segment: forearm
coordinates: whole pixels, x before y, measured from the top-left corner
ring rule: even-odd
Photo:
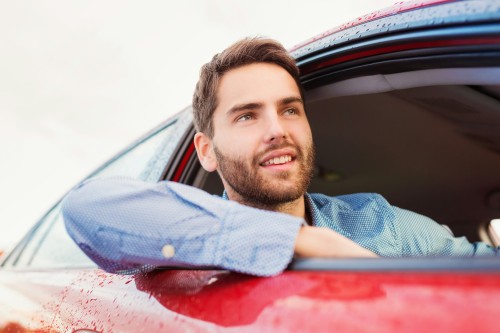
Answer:
[[[295,246],[295,254],[302,257],[312,257],[345,258],[363,257],[370,258],[378,257],[379,256],[369,250],[362,247],[358,244],[334,231],[326,228],[304,226],[300,231],[297,238]]]

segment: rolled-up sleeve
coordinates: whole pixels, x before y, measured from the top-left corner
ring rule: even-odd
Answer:
[[[70,192],[64,200],[62,210],[67,231],[81,249],[105,271],[120,273],[134,273],[160,266],[189,267],[216,267],[261,276],[274,275],[284,270],[292,258],[296,238],[303,220],[290,215],[260,210],[222,199],[190,186],[169,182],[149,183],[123,178],[107,178],[86,181]]]

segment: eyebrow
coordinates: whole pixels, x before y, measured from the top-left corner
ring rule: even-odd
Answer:
[[[278,105],[282,106],[285,105],[295,103],[297,102],[302,104],[303,105],[304,103],[302,99],[302,98],[295,96],[290,96],[292,97],[288,97],[281,99],[282,100],[278,101]]]
[[[238,104],[230,108],[226,113],[228,115],[229,115],[240,112],[250,110],[256,110],[263,107],[263,103],[244,103],[242,104]]]
[[[235,105],[229,109],[226,113],[228,115],[244,111],[256,110],[263,107],[263,103],[255,102],[251,102],[253,103],[247,103],[239,104]],[[292,96],[290,97],[286,97],[281,99],[276,103],[280,106],[288,105],[289,104],[298,102],[299,103],[304,104],[302,98],[296,96]]]

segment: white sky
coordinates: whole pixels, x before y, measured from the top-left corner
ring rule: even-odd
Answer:
[[[220,0],[155,1],[91,0],[16,1],[0,0],[0,202],[0,249],[9,249],[18,241],[43,213],[71,187],[117,151],[160,122],[189,104],[200,67],[216,53],[240,38],[259,35],[274,38],[290,47],[326,30],[357,17],[393,4],[396,0],[356,0],[342,1],[320,0],[299,1],[287,0],[254,0],[250,1]]]

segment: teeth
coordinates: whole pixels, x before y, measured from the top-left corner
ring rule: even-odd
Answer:
[[[272,165],[283,164],[291,161],[292,159],[292,157],[288,155],[284,156],[282,156],[273,158],[261,164],[264,166]]]

